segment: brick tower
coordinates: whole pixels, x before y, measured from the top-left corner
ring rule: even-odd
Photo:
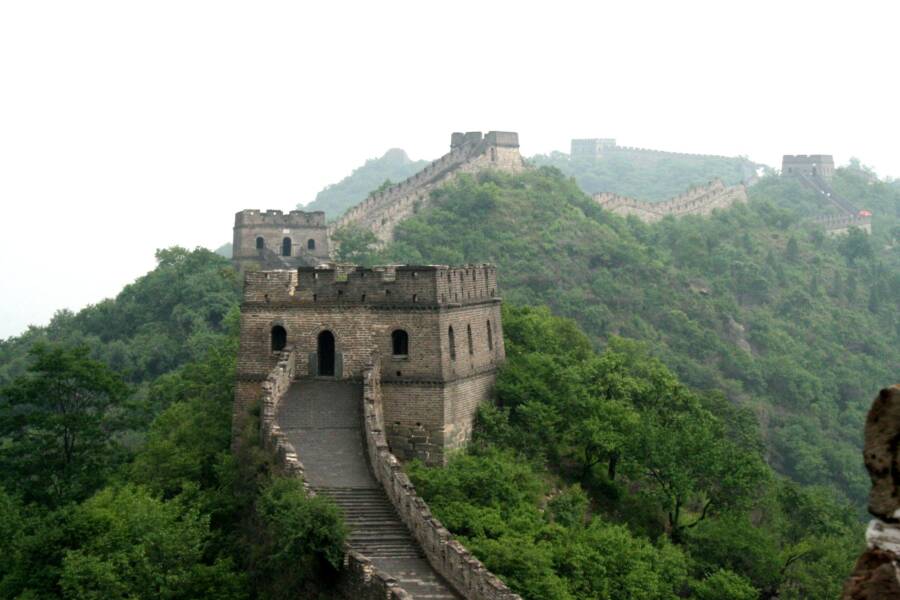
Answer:
[[[476,406],[489,399],[498,366],[505,359],[496,269],[489,265],[457,267],[431,265],[364,268],[311,268],[246,273],[242,303],[235,414],[237,420],[261,391],[261,384],[286,348],[295,349],[296,371],[301,377],[331,380],[359,380],[366,365],[377,361],[380,367],[385,427],[391,449],[400,459],[420,458],[433,465],[445,461],[447,450],[462,447],[470,437]]]

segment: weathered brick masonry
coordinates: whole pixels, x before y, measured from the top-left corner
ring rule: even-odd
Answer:
[[[479,403],[489,398],[497,367],[505,358],[495,267],[484,265],[453,268],[442,266],[407,266],[376,268],[314,268],[246,273],[242,308],[235,419],[239,418],[260,391],[260,384],[275,366],[283,347],[295,348],[297,376],[359,379],[374,354],[382,376],[386,430],[393,452],[402,459],[418,457],[432,464],[444,462],[446,450],[462,447],[470,437],[473,416]],[[333,335],[333,358],[325,340]]]

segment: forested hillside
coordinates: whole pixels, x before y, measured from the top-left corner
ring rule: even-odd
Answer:
[[[608,152],[596,160],[588,158],[573,158],[568,154],[557,152],[532,157],[530,161],[537,165],[555,167],[565,174],[574,177],[580,187],[590,195],[602,192],[611,192],[645,201],[663,201],[684,192],[692,186],[705,184],[717,177],[729,185],[742,182],[754,175],[757,165],[742,157],[722,157],[621,149],[616,149]]]
[[[492,262],[498,264],[504,299],[515,304],[548,305],[554,313],[574,318],[600,349],[615,335],[642,341],[684,382],[696,390],[720,391],[740,406],[750,408],[761,425],[768,463],[800,483],[829,485],[851,500],[861,513],[868,487],[859,452],[860,432],[867,404],[876,390],[895,379],[900,357],[900,325],[897,320],[900,285],[898,250],[884,248],[886,220],[877,220],[872,240],[860,232],[834,240],[805,225],[788,196],[776,194],[783,182],[765,177],[748,204],[705,218],[668,219],[651,226],[604,212],[556,169],[543,168],[520,176],[487,175],[463,179],[437,192],[437,202],[400,226],[396,242],[378,257],[365,249],[365,235],[348,235],[343,250],[348,258],[369,261],[443,263]],[[872,184],[870,204],[886,208],[898,205],[897,190],[883,184]],[[855,174],[846,170],[839,172],[835,186],[853,185]]]
[[[550,315],[546,308],[517,308],[506,305],[504,312],[507,360],[496,385],[497,406],[481,407],[475,436],[466,453],[454,456],[446,468],[426,468],[415,462],[408,470],[433,511],[491,569],[528,600],[659,599],[733,600],[837,598],[859,548],[861,528],[851,509],[823,488],[804,488],[777,476],[765,464],[758,426],[751,411],[735,407],[718,393],[698,394],[686,388],[667,368],[649,354],[647,345],[613,337],[601,355],[573,322]]]
[[[364,200],[369,193],[388,182],[397,183],[409,177],[424,168],[429,162],[424,160],[412,161],[403,150],[394,148],[387,151],[382,157],[370,159],[339,182],[327,186],[317,194],[315,200],[305,205],[297,205],[300,209],[308,211],[324,211],[328,220],[336,219],[349,208]]]
[[[235,374],[238,284],[228,261],[208,251],[174,248],[157,252],[158,267],[110,299],[76,313],[60,312],[47,327],[34,327],[21,336],[0,342],[0,598],[46,598],[219,599],[320,597],[342,560],[344,527],[334,504],[306,497],[298,481],[279,477],[268,456],[260,451],[252,421],[242,436],[239,454],[231,454],[231,411]]]

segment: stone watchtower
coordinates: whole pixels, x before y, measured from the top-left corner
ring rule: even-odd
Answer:
[[[295,210],[285,214],[280,210],[243,210],[235,214],[233,245],[233,259],[238,269],[255,268],[287,268],[305,265],[314,266],[328,259],[330,247],[324,211],[308,212]]]
[[[834,174],[835,166],[832,155],[784,155],[782,165],[782,176],[817,176],[829,181]]]
[[[242,415],[250,402],[261,394],[261,384],[286,349],[293,348],[295,372],[303,379],[360,381],[367,365],[377,363],[381,377],[385,429],[391,449],[400,459],[420,458],[433,465],[444,462],[447,450],[462,447],[470,437],[473,418],[478,405],[489,398],[497,368],[505,356],[495,267],[487,265],[452,268],[432,265],[365,268],[310,268],[246,273],[242,305],[235,416]]]

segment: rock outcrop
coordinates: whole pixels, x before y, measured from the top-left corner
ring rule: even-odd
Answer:
[[[868,511],[875,517],[870,523],[866,532],[867,550],[860,556],[850,577],[844,587],[843,600],[884,600],[900,598],[900,384],[882,390],[876,398],[869,412],[865,427],[864,460],[872,482]]]

